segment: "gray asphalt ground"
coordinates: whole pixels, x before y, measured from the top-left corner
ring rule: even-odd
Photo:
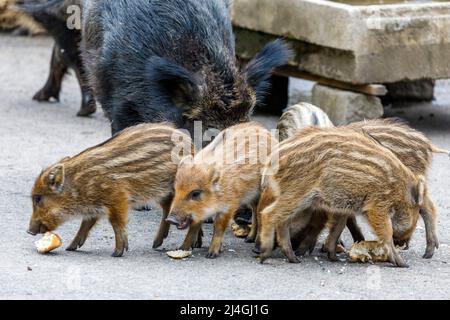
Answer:
[[[36,239],[26,233],[31,210],[30,191],[35,178],[43,168],[68,155],[72,155],[109,137],[109,125],[101,112],[88,120],[75,117],[80,103],[79,89],[73,76],[69,76],[64,84],[61,102],[40,104],[31,100],[32,95],[44,84],[47,76],[52,41],[47,38],[16,38],[0,34],[0,298],[7,299],[274,299],[450,299],[450,187],[450,159],[442,155],[436,155],[429,179],[430,192],[439,210],[438,229],[442,245],[431,260],[421,259],[425,249],[425,236],[422,221],[417,229],[409,250],[402,253],[411,268],[398,269],[386,264],[353,264],[345,262],[331,263],[317,250],[298,265],[288,264],[279,253],[265,265],[258,264],[251,251],[251,246],[227,233],[222,255],[216,260],[205,259],[206,247],[195,251],[193,257],[182,261],[172,261],[163,251],[152,250],[151,245],[160,217],[159,208],[148,212],[131,212],[129,227],[130,251],[122,258],[110,258],[114,244],[112,229],[105,220],[96,227],[84,247],[79,252],[66,252],[61,248],[48,255],[39,255],[33,246]],[[387,110],[388,115],[404,117],[415,127],[425,132],[438,146],[450,149],[450,83],[443,82],[438,85],[436,101],[430,104],[410,104]],[[66,246],[76,233],[79,221],[72,221],[57,230]],[[175,249],[182,241],[184,233],[172,229],[163,249]],[[308,85],[296,83],[295,95],[309,97]],[[276,119],[261,115],[258,119],[272,127]],[[204,242],[208,245],[212,232],[212,226],[207,224]],[[351,243],[347,233],[344,238],[347,244]],[[370,231],[365,226],[366,234],[370,237]]]

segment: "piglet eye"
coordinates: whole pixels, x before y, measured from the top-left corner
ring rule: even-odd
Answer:
[[[41,204],[43,199],[44,198],[40,195],[37,195],[33,196],[33,202],[37,205]]]
[[[202,192],[201,190],[195,190],[191,192],[189,197],[191,198],[189,199],[196,200],[200,200],[200,199]]]

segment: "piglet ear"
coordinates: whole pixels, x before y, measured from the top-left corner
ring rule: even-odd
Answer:
[[[173,103],[178,106],[185,106],[193,103],[201,97],[201,82],[198,76],[197,76],[180,65],[161,57],[154,56],[149,59],[146,68],[146,77],[155,97],[160,98],[163,96],[171,99]]]
[[[256,92],[257,100],[261,102],[270,86],[269,80],[274,69],[287,64],[293,53],[287,44],[282,39],[278,39],[268,44],[256,55],[254,59],[249,62],[245,69],[245,71],[248,83],[254,90]]]
[[[48,186],[52,191],[57,193],[61,193],[64,185],[65,176],[65,172],[64,167],[62,164],[58,164],[51,168],[48,173],[45,179],[45,181]]]
[[[213,163],[211,166],[210,164],[209,170],[210,182],[212,186],[212,189],[217,192],[218,191],[220,191],[220,186],[219,184],[221,176],[221,172],[218,170],[217,169]]]
[[[193,163],[193,156],[191,155],[189,155],[185,157],[180,161],[179,165],[180,167],[183,166],[189,165]]]

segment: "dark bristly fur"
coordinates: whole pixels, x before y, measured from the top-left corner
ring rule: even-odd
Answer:
[[[64,159],[43,171],[37,179],[32,191],[33,201],[33,214],[30,221],[29,233],[34,234],[52,231],[68,219],[82,217],[82,223],[79,231],[71,244],[67,249],[71,251],[78,249],[84,244],[90,230],[102,215],[107,216],[114,230],[116,241],[116,246],[113,256],[121,256],[128,247],[126,227],[128,220],[128,208],[146,204],[153,201],[161,205],[163,212],[163,218],[153,245],[155,248],[161,245],[169,230],[169,225],[165,220],[169,211],[172,197],[173,184],[179,161],[183,155],[173,147],[183,147],[185,153],[192,154],[193,148],[190,137],[166,124],[142,124],[123,131],[100,145],[90,148],[73,157]]]
[[[192,130],[194,121],[202,121],[204,127],[223,129],[235,124],[248,121],[251,111],[262,97],[267,86],[267,80],[274,68],[286,63],[289,55],[289,50],[283,42],[279,40],[267,45],[256,58],[240,72],[235,55],[235,42],[226,0],[137,0],[95,1],[85,2],[82,50],[91,85],[106,114],[111,119],[113,132],[117,132],[129,126],[143,122],[171,121],[180,127]]]
[[[21,0],[20,8],[25,12],[29,14],[47,29],[55,41],[50,68],[50,73],[47,81],[43,88],[34,95],[33,99],[39,101],[48,101],[52,99],[59,101],[60,93],[63,80],[69,69],[74,70],[81,88],[82,100],[78,116],[88,116],[96,111],[96,103],[92,91],[86,81],[79,48],[79,44],[81,40],[81,31],[74,29],[72,30],[67,27],[67,8],[71,5],[81,6],[83,0]]]

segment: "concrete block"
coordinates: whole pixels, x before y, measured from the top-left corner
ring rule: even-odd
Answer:
[[[365,95],[363,94],[340,90],[317,84],[313,87],[313,93],[312,100],[313,104],[321,108],[329,117],[335,125],[344,125],[353,122],[360,121],[366,119],[373,119],[382,117],[384,112],[381,101],[378,97]]]

